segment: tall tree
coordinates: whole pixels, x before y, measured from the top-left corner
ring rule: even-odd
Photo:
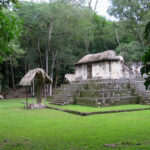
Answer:
[[[64,2],[60,2],[42,3],[33,3],[23,2],[17,6],[17,11],[20,17],[24,20],[24,24],[27,32],[22,35],[27,37],[23,39],[28,39],[27,41],[23,41],[23,45],[28,47],[25,49],[29,49],[27,54],[31,54],[36,51],[37,51],[35,56],[31,55],[32,59],[30,59],[34,65],[35,64],[36,59],[39,65],[39,61],[44,59],[46,60],[41,63],[45,64],[45,68],[48,73],[51,77],[53,82],[53,75],[54,71],[55,63],[57,59],[57,55],[63,51],[70,51],[79,50],[82,44],[85,50],[85,38],[86,36],[87,48],[88,52],[88,44],[91,39],[91,34],[87,34],[91,28],[91,31],[94,27],[92,21],[93,12],[85,7],[83,7]],[[31,62],[30,65],[31,68],[35,65],[31,66]],[[28,44],[24,44],[27,42],[28,40]]]

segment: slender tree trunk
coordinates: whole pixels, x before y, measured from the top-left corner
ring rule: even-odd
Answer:
[[[26,57],[25,60],[25,75],[26,73],[26,69],[27,71],[26,64]]]
[[[99,0],[96,0],[95,7],[94,6],[94,10],[95,12],[97,7],[98,1]]]
[[[57,60],[56,71],[55,84],[54,83],[55,90],[57,87],[58,76],[59,64],[58,66],[58,62]]]
[[[46,72],[48,75],[48,57],[50,50],[50,44],[52,32],[53,26],[53,20],[49,23],[49,27],[48,38],[47,42],[48,42],[46,50]]]
[[[33,83],[33,89],[32,94],[34,98],[35,95],[35,91],[34,80]]]
[[[88,0],[88,7],[91,8],[91,6],[92,0]]]
[[[50,43],[52,34],[53,24],[53,19],[49,24],[49,29],[47,41],[48,43],[47,42],[46,55],[46,72],[48,75],[48,69],[49,71],[48,67],[49,69],[48,64],[48,58],[50,50]],[[48,85],[47,87],[47,93],[48,91]],[[50,91],[51,91],[51,90],[50,89]]]
[[[40,41],[38,41],[38,47],[39,59],[39,66],[42,68],[43,65],[42,64],[41,52],[40,47]]]
[[[52,83],[51,83],[49,91],[49,95],[51,96],[52,94],[53,80],[53,74],[55,63],[56,58],[57,54],[57,51],[54,51],[52,59],[51,72],[50,76],[51,78]]]
[[[117,29],[116,27],[116,39],[119,46],[120,42]]]
[[[48,75],[48,48],[46,46],[46,72]],[[46,86],[46,93],[48,93],[48,88],[49,88],[47,84]]]
[[[6,70],[6,82],[9,88],[10,84],[9,73],[8,64],[7,61],[5,65],[7,66],[5,66]]]
[[[30,63],[28,63],[28,70],[30,70]],[[29,52],[28,50],[28,59],[30,57]]]
[[[46,72],[48,75],[48,49],[46,49]]]
[[[26,107],[28,110],[28,94],[27,91],[28,93],[27,89],[27,85],[26,87]]]
[[[1,87],[1,82],[0,85],[0,94],[2,92]]]
[[[11,58],[10,61],[10,66],[11,70],[12,80],[13,88],[16,90],[14,77],[13,64]]]
[[[145,46],[144,41],[142,37],[140,30],[139,33],[138,31],[139,37],[141,41],[144,52],[145,50]]]

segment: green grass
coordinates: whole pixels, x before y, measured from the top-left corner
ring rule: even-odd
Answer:
[[[116,149],[141,150],[146,150],[150,149],[150,110],[112,114],[92,115],[87,117],[83,117],[76,115],[54,110],[49,109],[37,110],[25,110],[24,105],[20,102],[24,99],[19,99],[15,100],[8,100],[0,101],[0,150],[109,150],[115,148],[108,148],[103,145],[112,143],[118,145]],[[137,143],[141,143],[141,145],[134,145]],[[121,144],[123,143],[128,143],[125,145]]]
[[[150,105],[141,105],[137,104],[123,105],[118,106],[102,107],[92,107],[88,106],[76,105],[67,105],[61,106],[49,104],[47,105],[53,107],[58,108],[72,110],[82,112],[93,112],[104,111],[119,110],[135,109],[146,108],[150,108]]]

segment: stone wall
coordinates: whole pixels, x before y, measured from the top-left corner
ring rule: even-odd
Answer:
[[[76,80],[86,80],[87,78],[87,65],[79,65],[81,66],[76,66],[75,71]]]
[[[103,61],[99,62],[91,64],[92,67],[91,71],[92,69],[92,79],[115,79],[126,78],[130,78],[130,69],[123,63],[125,62],[117,61]],[[75,72],[76,78],[81,78],[81,80],[85,80],[88,79],[88,68],[87,66],[89,65],[83,64],[85,65],[76,66]]]
[[[127,64],[131,70],[131,74],[132,78],[141,78],[142,77],[140,71],[140,70],[142,66],[142,62],[128,62]]]
[[[90,83],[85,83],[83,84],[74,98],[74,103],[80,105],[85,105],[101,107],[106,106],[122,105],[127,104],[137,104],[139,103],[139,99],[134,93],[134,92],[130,86],[130,81],[128,80],[104,80],[102,81],[97,81]]]

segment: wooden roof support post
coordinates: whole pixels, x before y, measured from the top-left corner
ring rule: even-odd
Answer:
[[[45,106],[46,104],[46,86],[44,82],[44,94]]]
[[[27,85],[26,87],[26,107],[28,110],[28,98],[27,89]]]

